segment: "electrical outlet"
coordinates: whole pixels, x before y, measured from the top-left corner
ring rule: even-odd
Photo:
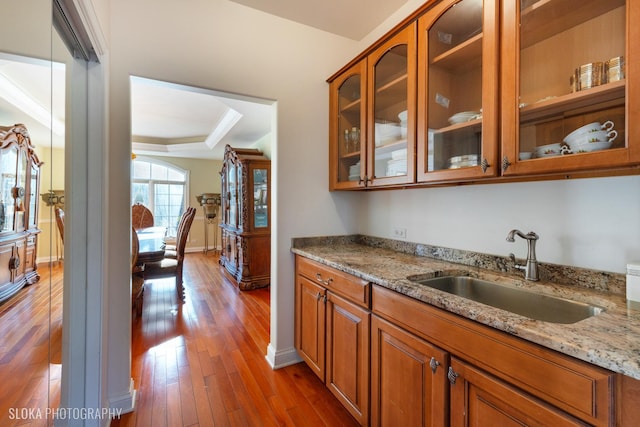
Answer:
[[[402,227],[393,227],[392,230],[392,238],[399,239],[406,239],[407,237],[407,229]]]

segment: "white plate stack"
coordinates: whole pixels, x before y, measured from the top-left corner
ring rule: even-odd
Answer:
[[[356,181],[360,180],[360,162],[357,162],[357,163],[349,167],[349,175],[348,180],[351,181]]]
[[[391,152],[391,160],[387,161],[386,176],[390,176],[407,175],[407,149],[399,149]]]

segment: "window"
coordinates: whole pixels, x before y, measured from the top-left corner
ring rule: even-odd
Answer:
[[[154,225],[167,227],[167,234],[172,237],[177,235],[177,225],[181,215],[187,205],[188,189],[188,172],[173,165],[154,159],[135,158],[132,162],[132,183],[131,192],[132,204],[141,203],[148,207],[154,213]]]

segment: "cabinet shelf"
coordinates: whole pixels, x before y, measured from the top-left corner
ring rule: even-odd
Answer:
[[[526,48],[552,36],[617,8],[625,6],[625,0],[611,0],[607,1],[595,0],[538,0],[522,10],[521,15],[522,26],[521,31],[522,37],[521,44],[522,48]]]
[[[468,129],[476,127],[480,130],[482,123],[482,118],[479,118],[466,122],[455,124],[438,129],[434,130],[434,134],[442,134],[464,129]]]
[[[361,104],[361,100],[357,99],[343,106],[340,110],[341,113],[354,114],[360,114]]]
[[[583,108],[591,108],[600,104],[619,100],[623,105],[625,94],[625,81],[621,80],[581,91],[556,97],[527,106],[520,109],[520,118],[521,122],[528,122],[554,116],[562,115],[568,111]]]
[[[483,34],[479,33],[434,58],[431,63],[432,65],[441,67],[449,70],[462,71],[480,65],[482,56],[482,44]]]
[[[375,158],[379,160],[379,159],[383,159],[390,158],[393,151],[399,150],[407,148],[407,139],[400,139],[402,140],[393,141],[389,143],[375,147]]]

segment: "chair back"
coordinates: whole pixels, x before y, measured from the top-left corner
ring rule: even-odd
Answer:
[[[139,203],[137,203],[132,206],[132,226],[136,229],[146,228],[154,226],[154,218],[152,212],[145,206]]]
[[[186,241],[194,218],[195,217],[196,209],[193,207],[188,207],[182,215],[180,220],[178,226],[176,241],[176,253],[178,261],[183,259],[186,245]]]
[[[134,271],[134,269],[137,264],[137,262],[139,251],[139,239],[136,231],[134,227],[133,226],[131,231],[132,235],[131,256],[131,264],[132,274]]]
[[[57,227],[59,231],[62,242],[64,242],[64,219],[65,215],[63,210],[59,207],[55,207],[55,216]]]

